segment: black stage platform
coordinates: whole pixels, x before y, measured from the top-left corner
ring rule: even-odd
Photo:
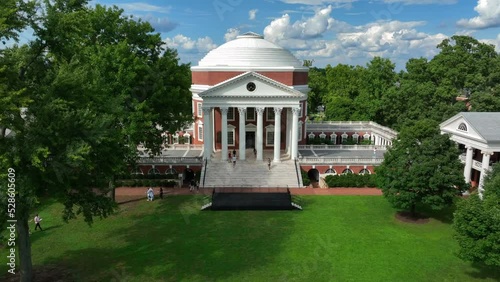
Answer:
[[[210,208],[212,210],[286,210],[301,209],[299,206],[292,203],[292,196],[289,189],[283,188],[215,188],[212,194],[212,204]]]

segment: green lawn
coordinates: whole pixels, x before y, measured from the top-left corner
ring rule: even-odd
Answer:
[[[148,202],[144,200],[136,203],[122,205],[119,213],[104,220],[96,220],[91,228],[80,219],[66,224],[61,221],[60,204],[50,204],[40,210],[45,231],[32,233],[33,261],[35,265],[61,265],[73,269],[77,281],[317,281],[495,281],[500,278],[498,270],[495,275],[491,270],[478,269],[456,257],[457,245],[452,236],[452,231],[446,215],[439,220],[433,218],[428,224],[417,225],[398,222],[394,217],[394,211],[383,197],[373,196],[304,196],[305,211],[242,211],[226,212],[198,211],[199,199],[194,196],[174,196],[161,201]],[[2,263],[0,267],[1,273],[6,273],[7,267]],[[6,251],[2,250],[1,256],[5,259]]]

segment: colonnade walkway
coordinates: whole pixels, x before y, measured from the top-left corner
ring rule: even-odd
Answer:
[[[221,161],[221,152],[216,152],[212,158],[207,162],[206,170],[202,172],[200,182],[200,188],[235,187],[248,188],[254,187],[292,188],[302,187],[302,181],[299,164],[292,160],[282,150],[281,155],[281,162],[272,162],[273,158],[273,150],[263,152],[263,161],[257,161],[251,148],[246,150],[246,160],[236,160],[235,166],[229,161]],[[271,169],[268,168],[268,158],[271,158]]]

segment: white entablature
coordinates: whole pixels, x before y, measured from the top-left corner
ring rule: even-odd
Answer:
[[[240,106],[253,107],[263,106],[268,107],[278,106],[283,107],[298,107],[300,102],[307,99],[307,94],[279,82],[275,81],[255,72],[247,72],[222,82],[200,93],[199,97],[203,99],[203,105],[206,107],[212,107],[229,106],[236,107]]]

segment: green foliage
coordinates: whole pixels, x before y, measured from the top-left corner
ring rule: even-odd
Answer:
[[[369,174],[359,175],[361,174],[344,174],[342,175],[328,175],[325,179],[325,181],[330,188],[337,187],[376,187],[375,175]]]
[[[311,184],[310,180],[306,171],[302,170],[301,169],[302,181],[304,186],[309,186]]]
[[[482,201],[476,193],[467,198],[461,199],[458,204],[454,216],[453,226],[456,232],[455,236],[460,246],[459,257],[467,261],[477,262],[492,266],[500,266],[500,164],[495,164],[492,172],[485,178],[485,192]]]
[[[385,153],[383,163],[376,170],[377,182],[387,200],[396,208],[414,212],[417,204],[425,204],[436,210],[444,208],[452,204],[455,196],[466,188],[463,176],[463,166],[458,159],[459,153],[455,143],[451,141],[447,135],[441,135],[437,124],[429,119],[416,122],[414,126],[405,128],[400,132],[398,139],[393,142],[393,146]]]

